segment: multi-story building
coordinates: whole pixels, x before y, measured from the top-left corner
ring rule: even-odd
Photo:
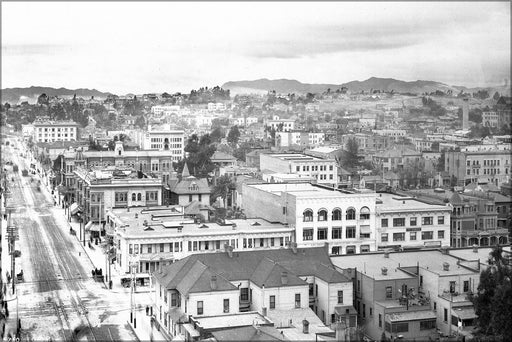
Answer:
[[[111,167],[107,168],[101,168],[90,171],[78,167],[74,172],[76,181],[74,191],[74,200],[82,210],[82,216],[86,225],[86,229],[99,232],[103,235],[104,231],[103,225],[106,221],[106,210],[113,208],[121,208],[141,206],[156,206],[162,204],[162,182],[160,178],[154,178],[147,174],[143,175],[132,168],[126,167]]]
[[[295,129],[295,120],[291,119],[280,119],[276,118],[278,119],[268,120],[266,121],[266,125],[271,127],[272,128],[277,131],[281,131],[286,132],[291,131]]]
[[[407,192],[408,195],[415,196],[418,200],[429,203],[440,205],[450,204],[452,208],[452,212],[450,216],[450,238],[452,247],[485,246],[509,243],[508,230],[504,227],[497,227],[498,217],[495,201],[492,196],[488,196],[483,194],[479,195],[472,193],[461,193],[440,189],[424,189],[420,190],[412,190]]]
[[[490,127],[495,128],[499,127],[499,116],[497,112],[495,111],[484,111],[486,112],[482,112],[482,125],[486,127]]]
[[[333,159],[323,159],[303,154],[292,154],[284,153],[282,154],[260,154],[260,170],[267,170],[279,173],[292,173],[304,176],[311,176],[317,179],[318,184],[325,184],[335,186],[338,181],[338,169],[337,162]]]
[[[33,132],[33,137],[35,142],[46,142],[65,141],[69,141],[78,140],[78,129],[79,125],[72,121],[49,121],[35,121],[33,124],[34,129]]]
[[[210,196],[211,190],[206,179],[199,179],[190,175],[188,166],[185,162],[181,177],[179,180],[175,172],[172,171],[168,182],[168,186],[164,187],[169,191],[168,197],[169,199],[168,204],[185,206],[195,201],[205,205],[210,205]]]
[[[399,249],[450,246],[450,215],[453,209],[446,205],[438,205],[421,202],[411,197],[402,196],[385,193],[380,193],[377,198],[376,213],[376,236],[378,249],[394,248]]]
[[[436,328],[446,336],[457,333],[464,335],[475,326],[473,321],[476,317],[472,302],[468,299],[468,294],[476,291],[479,283],[480,269],[478,260],[466,260],[451,255],[447,248],[439,250],[410,251],[393,253],[387,252],[378,254],[331,257],[332,262],[347,275],[352,275],[355,285],[355,306],[359,314],[359,319],[368,335],[373,339],[380,339],[383,333],[393,340],[398,338],[428,340],[435,340],[439,337]]]
[[[397,142],[400,141],[406,137],[407,133],[407,131],[402,129],[375,129],[377,130],[372,130],[372,132],[378,135],[385,136],[393,138],[393,140]]]
[[[70,188],[74,187],[75,177],[73,172],[78,165],[84,168],[116,166],[120,167],[124,166],[133,168],[144,173],[150,173],[160,176],[162,183],[166,184],[169,179],[169,174],[172,170],[173,157],[165,150],[130,150],[125,151],[122,142],[117,140],[114,151],[83,151],[80,149],[73,151],[66,151],[63,156],[62,170],[64,175],[64,185]]]
[[[159,115],[163,114],[168,113],[176,112],[180,110],[180,106],[178,105],[167,105],[165,106],[152,106],[151,109],[151,113]]]
[[[242,189],[242,205],[247,217],[260,217],[273,222],[281,222],[295,228],[295,240],[300,247],[312,247],[327,244],[332,254],[349,254],[370,252],[376,249],[375,213],[376,201],[376,193],[370,192],[348,193],[309,184],[292,184],[281,183],[277,184],[243,184]]]
[[[417,165],[420,163],[422,155],[421,152],[410,149],[405,147],[403,148],[395,148],[384,151],[373,155],[372,159],[375,165],[379,166],[380,169],[384,171],[394,171],[401,170],[408,167],[408,165]]]
[[[220,223],[208,222],[204,223],[198,222],[186,214],[186,208],[179,206],[168,207],[113,209],[108,211],[106,215],[107,219],[106,232],[112,239],[116,257],[115,261],[120,269],[128,274],[130,260],[137,260],[136,272],[149,273],[158,269],[161,265],[171,263],[193,254],[223,251],[226,244],[232,247],[234,251],[255,250],[267,250],[283,248],[290,242],[293,235],[293,228],[282,224],[272,223],[262,219],[233,220]]]
[[[307,147],[314,147],[319,146],[323,144],[325,140],[325,133],[321,132],[313,132],[291,131],[286,131],[282,132],[276,132],[276,146],[279,147],[302,146]]]
[[[506,97],[502,96],[497,102],[497,103],[498,123],[499,127],[511,127],[512,121],[512,97]]]
[[[367,152],[370,151],[375,151],[384,150],[390,148],[393,144],[393,138],[388,136],[383,136],[374,134],[360,133],[355,133],[351,134],[344,134],[341,138],[341,143],[345,147],[349,139],[355,139],[358,145],[359,150]]]
[[[161,327],[174,338],[188,334],[180,331],[182,323],[201,321],[201,317],[218,317],[217,321],[229,318],[233,323],[241,320],[252,310],[270,319],[278,327],[289,327],[291,317],[303,316],[298,323],[302,327],[302,320],[315,314],[326,325],[337,322],[337,310],[346,308],[352,312],[353,292],[352,282],[343,274],[335,270],[324,248],[313,248],[299,249],[293,247],[284,249],[244,252],[235,252],[228,248],[227,252],[192,255],[171,265],[163,267],[161,272],[154,272],[156,318]],[[309,340],[313,337],[306,328],[300,336]],[[192,327],[185,327],[189,334],[201,334]],[[334,331],[324,326],[323,332],[334,335]],[[181,322],[176,318],[182,318]]]
[[[451,177],[455,177],[459,185],[466,185],[483,179],[498,186],[507,182],[510,178],[512,157],[511,156],[512,150],[510,144],[497,145],[491,149],[481,146],[470,146],[460,151],[449,151],[445,153],[445,170]]]
[[[171,129],[170,125],[164,125],[160,128],[148,126],[148,131],[143,131],[133,132],[131,137],[134,137],[134,141],[139,145],[142,150],[152,150],[167,151],[171,156],[173,162],[177,162],[183,158],[184,156],[185,139],[183,130],[175,130]]]
[[[223,103],[208,103],[208,111],[225,111],[227,109],[225,104]]]

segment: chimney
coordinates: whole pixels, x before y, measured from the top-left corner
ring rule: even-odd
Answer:
[[[449,253],[449,248],[448,246],[444,246],[441,248],[442,254],[448,255]]]
[[[478,247],[475,243],[475,245],[473,245],[473,253],[478,253]]]
[[[305,319],[302,321],[303,325],[303,333],[305,334],[309,334],[309,321]]]
[[[290,242],[290,245],[293,253],[296,254],[297,254],[297,243],[295,242]]]
[[[229,245],[226,244],[226,250],[230,259],[231,258],[233,257],[233,247]]]
[[[384,254],[384,258],[389,258],[389,251],[385,251]]]
[[[386,267],[382,267],[381,269],[382,275],[387,275],[388,269]]]
[[[211,277],[210,284],[212,290],[216,290],[217,288],[217,279],[216,275],[212,275]]]
[[[283,285],[287,285],[288,283],[288,275],[286,271],[283,271],[281,275],[281,281]]]
[[[135,213],[135,217],[137,220],[138,216],[138,213]]]
[[[450,267],[449,263],[445,262],[443,262],[443,270],[445,271],[449,271],[449,267]]]

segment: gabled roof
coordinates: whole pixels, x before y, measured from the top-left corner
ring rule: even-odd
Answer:
[[[231,258],[227,253],[212,253],[196,254],[189,256],[163,268],[163,273],[155,272],[155,279],[168,289],[175,289],[179,287],[184,291],[192,292],[208,291],[210,275],[217,275],[218,288],[231,289],[227,284],[222,285],[223,281],[232,282],[246,280],[250,280],[259,286],[273,287],[282,286],[281,275],[285,270],[288,274],[288,285],[305,285],[304,281],[299,278],[305,276],[314,276],[329,283],[350,282],[349,278],[337,271],[332,264],[328,254],[324,247],[297,249],[296,253],[289,249],[235,252]]]
[[[273,261],[268,258],[263,258],[252,274],[250,280],[258,286],[273,287],[305,285],[306,282],[292,274],[291,274],[282,266]],[[283,272],[287,272],[286,279],[287,277],[287,283],[283,285],[282,278]]]
[[[169,184],[171,192],[178,194],[178,195],[183,194],[203,194],[210,193],[211,190],[206,179],[199,179],[193,176],[189,176],[181,179],[178,183]]]
[[[450,202],[453,204],[463,204],[463,201],[460,195],[456,192],[454,192],[450,199]]]
[[[189,259],[184,262],[176,262],[168,266],[163,273],[155,272],[155,278],[165,285],[167,289],[176,289],[182,294],[219,291],[237,290],[237,288],[224,278],[216,274],[212,270],[199,260],[193,260]],[[212,289],[211,284],[211,279],[214,274],[217,278],[216,283],[217,285],[216,289]]]

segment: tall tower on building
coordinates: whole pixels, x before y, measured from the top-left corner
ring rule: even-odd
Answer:
[[[462,107],[463,120],[462,125],[462,129],[465,130],[469,130],[469,100],[468,98],[464,98],[463,100]]]

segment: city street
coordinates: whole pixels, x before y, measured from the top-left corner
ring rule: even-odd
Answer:
[[[75,237],[70,234],[62,209],[54,207],[54,200],[37,174],[23,177],[21,171],[30,168],[30,162],[20,157],[8,147],[3,151],[19,168],[20,172],[12,172],[12,166],[7,166],[8,184],[11,194],[7,202],[7,208],[11,208],[12,223],[19,228],[19,241],[16,241],[16,249],[21,251],[21,257],[16,258],[16,275],[23,270],[23,280],[16,284],[17,300],[13,300],[10,306],[11,316],[15,314],[17,305],[22,328],[21,336],[23,340],[65,340],[112,341],[137,339],[127,322],[130,314],[130,294],[112,292],[105,288],[103,283],[94,281],[91,272],[94,266]],[[4,270],[11,272],[10,267],[4,266]],[[12,284],[8,284],[8,291],[12,289]],[[9,261],[2,261],[5,266]]]

